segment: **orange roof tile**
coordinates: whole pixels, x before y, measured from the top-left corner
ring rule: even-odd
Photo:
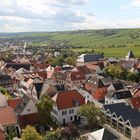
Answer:
[[[79,107],[80,106],[84,104],[85,104],[85,100],[84,98],[78,91],[74,90],[72,90],[68,91],[60,92],[57,94],[52,98],[56,103],[59,110],[64,109],[66,109],[76,107],[76,103],[77,103]]]
[[[101,87],[103,88],[99,88],[93,93],[92,94],[93,98],[99,101],[102,100],[104,100],[105,96],[107,93],[107,87]]]
[[[9,106],[14,109],[22,100],[21,98],[18,98],[14,99],[9,99],[8,102],[8,106]]]
[[[2,126],[9,125],[16,124],[17,122],[16,114],[14,112],[11,107],[3,107],[5,108],[0,108],[0,124],[4,125]]]

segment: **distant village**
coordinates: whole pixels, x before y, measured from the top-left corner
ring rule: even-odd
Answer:
[[[11,46],[7,48],[6,47],[1,49],[0,72],[0,140],[12,140],[8,138],[10,137],[16,140],[20,139],[27,126],[33,126],[40,135],[43,135],[53,131],[54,129],[48,125],[48,127],[42,125],[42,121],[47,122],[48,118],[44,119],[46,114],[45,112],[42,112],[42,119],[40,116],[41,112],[37,106],[37,104],[41,102],[42,98],[46,96],[50,98],[53,102],[53,106],[50,115],[57,128],[64,129],[70,125],[76,127],[77,132],[79,133],[79,137],[75,137],[75,140],[114,140],[118,139],[123,140],[140,140],[140,114],[139,110],[140,106],[140,86],[139,82],[140,76],[140,61],[131,50],[122,58],[105,58],[103,53],[92,53],[80,54],[76,56],[75,63],[68,63],[64,62],[60,64],[53,65],[48,61],[52,58],[56,59],[62,55],[58,48],[55,52],[51,53],[46,50],[48,48],[40,50],[36,54],[34,48],[28,49],[26,42],[25,42],[24,46]],[[105,119],[105,122],[92,131],[88,129],[88,122],[85,116],[80,114],[79,111],[81,107],[88,104],[94,104],[96,108],[100,109]],[[10,59],[2,59],[2,55],[10,51]],[[69,138],[63,137],[64,140],[69,140]],[[73,134],[69,133],[68,137]],[[69,58],[72,56],[70,53]],[[11,137],[11,133],[13,133]]]

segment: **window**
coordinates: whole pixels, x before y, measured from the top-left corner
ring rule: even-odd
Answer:
[[[63,110],[62,113],[62,115],[66,115],[67,114],[67,110]]]
[[[69,112],[69,114],[74,113],[74,109],[70,109]]]
[[[74,109],[72,109],[72,113],[74,113]]]
[[[70,118],[71,122],[73,119],[72,115]]]

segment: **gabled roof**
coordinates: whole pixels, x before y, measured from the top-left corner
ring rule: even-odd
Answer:
[[[103,55],[104,54],[83,54],[79,56],[77,60],[79,62],[87,62],[98,61],[96,60],[104,58]]]
[[[115,91],[112,95],[112,97],[114,97],[118,99],[118,100],[121,99],[127,99],[132,97],[132,95],[130,91],[128,90],[118,90],[120,91]]]
[[[122,83],[121,82],[117,82],[112,84],[116,91],[119,90],[125,89],[124,88],[124,87]]]
[[[140,126],[140,113],[137,109],[133,109],[130,105],[125,105],[125,103],[116,103],[118,104],[113,104],[103,105],[104,110],[108,110],[109,109],[112,114],[115,113],[118,118],[121,117],[122,117],[125,122],[128,122],[129,121],[132,127],[136,127]]]
[[[86,82],[86,83],[91,85],[94,86],[92,87],[96,89],[99,88],[104,87],[104,84],[100,77],[96,75],[92,75],[94,76],[90,76],[90,77]]]
[[[100,68],[102,71],[104,68],[104,63],[102,62],[97,62],[99,63],[87,64],[87,66],[88,68],[93,70],[97,70],[95,69]]]
[[[0,108],[0,124],[4,126],[8,125],[12,125],[17,123],[17,120],[16,115],[12,109],[11,107],[3,107],[5,108]]]
[[[71,80],[71,81],[80,80],[85,80],[85,76],[82,72],[76,71],[71,71],[69,74],[69,76]]]
[[[130,59],[131,58],[135,58],[135,57],[132,51],[129,51],[126,57],[126,58]]]
[[[103,129],[100,129],[89,134],[89,136],[88,140],[113,140],[118,139],[118,138],[106,129],[105,128],[101,128]]]
[[[84,103],[85,105],[85,100],[83,96],[76,90],[69,90],[71,91],[66,91],[57,93],[52,99],[53,99],[57,106],[59,110],[65,109],[72,108],[83,105]]]
[[[102,87],[96,90],[96,91],[92,93],[92,97],[98,101],[100,101],[104,100],[107,93],[107,87]]]
[[[72,71],[76,68],[77,70],[78,71],[84,74],[90,74],[91,73],[89,69],[85,66],[77,66],[74,68],[73,67]]]
[[[130,97],[130,102],[133,108],[140,108],[140,97],[132,97],[131,99]]]

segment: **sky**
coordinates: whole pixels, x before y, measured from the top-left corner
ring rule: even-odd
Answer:
[[[94,29],[117,28],[140,28],[140,0],[0,0],[0,32],[16,32],[39,31],[58,31],[73,30]]]

